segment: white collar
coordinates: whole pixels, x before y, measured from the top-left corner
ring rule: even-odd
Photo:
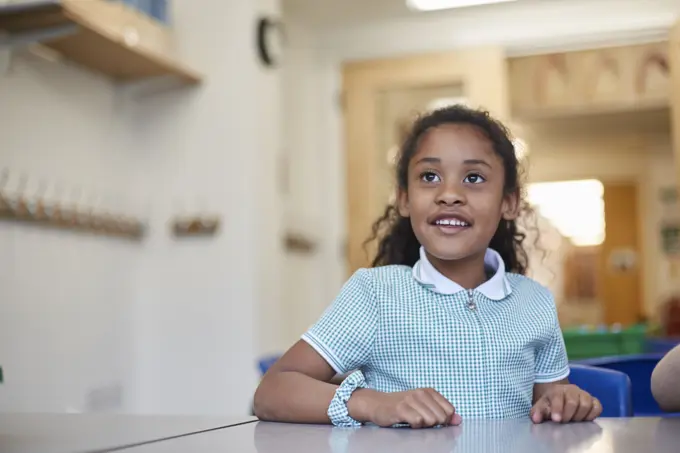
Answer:
[[[463,287],[446,277],[434,268],[427,258],[424,248],[420,247],[420,259],[413,267],[413,275],[416,280],[423,285],[436,292],[442,294],[451,295],[465,290]],[[494,300],[501,300],[508,296],[511,292],[511,287],[506,277],[505,266],[500,254],[494,250],[489,248],[486,251],[484,259],[485,266],[495,271],[495,275],[475,289],[488,298]]]

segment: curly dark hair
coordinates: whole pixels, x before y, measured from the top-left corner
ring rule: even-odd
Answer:
[[[409,162],[416,153],[420,140],[429,129],[448,124],[467,124],[480,129],[491,142],[495,151],[502,159],[505,171],[504,190],[506,194],[517,194],[520,204],[520,211],[524,215],[534,212],[523,198],[521,179],[521,169],[509,131],[503,124],[491,117],[487,111],[468,108],[462,105],[455,105],[427,113],[416,120],[399,151],[396,167],[396,181],[400,191],[407,191]],[[372,263],[373,267],[389,265],[402,265],[413,266],[419,258],[420,245],[413,230],[410,219],[400,215],[397,201],[387,206],[383,214],[372,226],[372,234],[364,245],[379,240],[377,253]],[[500,254],[508,271],[524,275],[528,267],[528,255],[523,245],[526,235],[518,229],[517,221],[502,219],[493,237],[489,246]]]

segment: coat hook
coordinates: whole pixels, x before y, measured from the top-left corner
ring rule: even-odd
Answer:
[[[84,228],[89,228],[91,223],[91,204],[89,208],[86,203],[82,203],[82,207],[80,209],[76,203],[75,210],[76,222],[77,226]],[[85,191],[80,190],[78,199],[82,202],[87,199],[84,195]]]
[[[63,216],[61,204],[61,199],[62,187],[59,183],[55,183],[53,196],[53,200],[45,206],[46,213],[48,220],[56,224],[61,224],[63,220]]]
[[[93,231],[100,232],[103,226],[102,220],[102,216],[98,212],[98,208],[101,198],[99,195],[95,195],[88,211],[89,226]]]
[[[7,200],[5,196],[4,189],[9,179],[9,169],[5,168],[0,176],[0,213],[10,211],[10,207]]]
[[[78,202],[80,198],[81,192],[80,186],[73,189],[73,197],[74,201],[70,205],[68,209],[63,211],[62,212],[63,219],[67,225],[73,227],[78,225]]]
[[[28,210],[27,203],[24,194],[27,184],[28,180],[28,176],[24,173],[19,180],[16,194],[14,198],[10,200],[10,207],[12,210],[15,217],[20,218],[29,218],[30,214]]]
[[[47,183],[43,178],[40,183],[32,200],[28,200],[27,204],[29,213],[31,217],[35,220],[46,220],[47,217],[45,211],[44,201],[43,197],[47,187]]]

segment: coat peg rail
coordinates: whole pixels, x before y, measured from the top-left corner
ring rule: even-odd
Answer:
[[[134,240],[140,240],[145,236],[146,226],[139,219],[122,215],[103,213],[98,213],[93,209],[62,206],[60,203],[48,203],[41,200],[28,200],[22,196],[10,197],[0,192],[0,221],[11,221],[77,232],[89,233],[104,236]]]

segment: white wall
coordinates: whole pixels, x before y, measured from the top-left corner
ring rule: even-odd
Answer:
[[[344,159],[340,150],[341,125],[335,111],[338,107],[337,87],[339,83],[339,75],[334,64],[325,65],[317,57],[317,35],[310,29],[286,19],[288,47],[283,74],[283,144],[289,164],[290,189],[286,196],[285,213],[286,227],[305,233],[318,241],[318,248],[310,255],[289,254],[285,255],[283,298],[288,329],[285,336],[289,344],[296,341],[334,297],[345,277],[344,250],[343,245],[345,226],[344,183]]]
[[[324,178],[318,192],[311,194],[313,185],[304,183],[291,196],[290,204],[310,210],[310,218],[320,218],[325,234],[322,246],[323,253],[300,258],[287,266],[287,282],[297,282],[285,288],[285,304],[295,316],[290,318],[291,338],[302,332],[332,300],[345,278],[345,258],[342,251],[345,235],[344,167],[341,112],[337,102],[341,87],[340,69],[343,61],[394,56],[492,44],[504,45],[510,54],[516,55],[663,39],[670,25],[680,14],[680,4],[675,0],[569,0],[571,1],[516,2],[487,7],[377,20],[358,17],[349,21],[346,14],[337,14],[346,20],[333,20],[333,11],[316,20],[293,10],[286,18],[289,36],[289,60],[284,72],[286,95],[284,102],[284,144],[300,158],[293,162],[294,172],[301,181],[316,181],[318,177]]]
[[[60,411],[85,407],[87,391],[120,382],[126,385],[134,381],[136,366],[133,360],[134,331],[131,315],[135,300],[135,272],[141,253],[138,247],[127,243],[25,227],[2,222],[0,226],[0,363],[4,368],[5,384],[0,385],[0,410],[43,410]],[[86,199],[92,202],[92,195],[114,198],[128,207],[138,184],[133,152],[120,146],[122,108],[109,84],[100,78],[78,70],[33,59],[16,59],[10,74],[0,79],[0,166],[11,170],[15,186],[18,174],[26,172],[31,194],[43,178],[53,191],[55,185],[63,185],[62,198],[72,199],[74,189],[80,186]]]
[[[0,223],[0,362],[5,372],[5,384],[0,385],[0,410],[42,411],[87,410],[87,393],[94,389],[120,384],[123,401],[108,408],[125,412],[246,414],[256,381],[256,353],[279,348],[281,323],[278,311],[281,214],[277,186],[279,142],[279,74],[260,68],[253,45],[255,20],[259,12],[277,12],[277,1],[244,2],[204,0],[200,3],[177,1],[174,16],[181,53],[207,76],[205,85],[197,89],[137,98],[103,78],[78,69],[22,57],[16,60],[12,73],[0,79],[0,165],[36,178],[83,186],[87,193],[113,193],[123,198],[122,208],[147,215],[151,233],[141,245]],[[169,236],[167,221],[174,214],[194,210],[216,212],[224,216],[221,232],[215,239],[175,241]]]

